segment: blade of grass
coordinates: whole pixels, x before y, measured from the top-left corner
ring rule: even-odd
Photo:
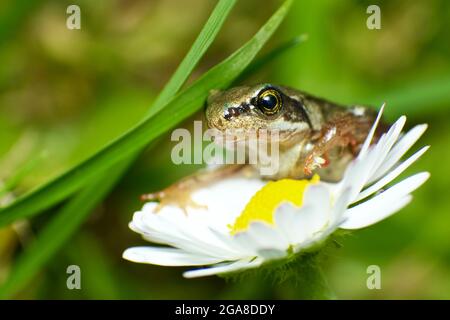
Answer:
[[[13,175],[6,180],[3,185],[0,186],[0,198],[13,189],[19,184],[22,179],[32,172],[38,164],[42,161],[44,157],[42,153],[28,160],[20,167],[15,171]]]
[[[226,18],[236,2],[236,0],[221,0],[217,5],[188,53],[180,64],[176,71],[155,100],[149,111],[149,116],[156,113],[162,109],[168,100],[170,100],[180,89],[213,41],[221,28]]]
[[[108,194],[138,154],[138,150],[127,159],[116,165],[106,174],[99,177],[78,194],[73,197],[50,221],[39,234],[37,239],[19,258],[15,264],[12,273],[0,290],[0,297],[12,295],[31,279],[60,247],[69,239],[99,202]],[[164,105],[164,101],[174,96],[189,76],[219,32],[226,18],[235,4],[237,0],[220,0],[213,11],[185,57],[173,75],[149,109],[148,115],[157,113]]]
[[[79,172],[78,167],[73,168],[61,176],[22,197],[17,199],[17,207],[21,213],[17,212],[12,214],[9,218],[7,212],[0,211],[0,220],[5,219],[0,225],[6,224],[18,218],[30,216],[37,212],[48,208],[62,200],[76,191],[82,186],[90,181],[92,177],[105,171],[108,167],[100,166],[95,175],[92,171],[90,176],[84,176]],[[193,45],[188,55],[180,68],[183,72],[177,70],[176,74],[177,78],[169,83],[169,89],[165,89],[161,96],[166,97],[173,89],[177,89],[181,86],[188,74],[197,63],[195,60],[195,55],[201,55],[207,48],[202,47],[209,45],[213,39],[202,39]],[[221,14],[227,14],[236,1],[223,0],[218,3],[212,18],[207,21],[208,28],[215,28],[221,26],[224,20],[217,17]],[[141,124],[153,117],[163,105],[155,104]],[[65,183],[65,187],[61,188],[60,182],[68,175],[75,179],[76,183],[71,182]],[[203,37],[213,37],[218,33],[209,31],[201,31]],[[130,152],[127,156],[131,157],[131,152],[137,152],[145,146],[141,145]],[[50,194],[44,195],[48,189],[52,190]],[[164,102],[165,100],[158,98],[158,101]],[[82,167],[90,160],[81,164]],[[58,186],[54,190],[52,186]]]
[[[64,243],[73,232],[84,220],[97,203],[97,198],[86,192],[81,192],[75,199],[75,201],[70,201],[45,227],[36,239],[27,247],[25,252],[17,259],[10,275],[0,289],[0,299],[4,299],[12,295],[22,288],[23,285],[34,275],[39,271],[43,263],[48,260],[59,247],[61,243]],[[116,179],[111,178],[108,182],[98,181],[91,187],[97,186],[96,195],[102,196],[113,187]],[[87,208],[90,210],[83,210],[76,214],[72,214],[80,208]],[[119,171],[116,171],[114,178],[119,178]]]
[[[59,244],[65,241],[81,223],[96,203],[101,200],[112,187],[129,164],[126,162],[122,162],[112,171],[114,175],[105,181],[99,181],[83,191],[70,202],[49,224],[40,235],[37,241],[41,244],[34,245],[32,249],[26,251],[30,255],[27,258],[25,253],[14,269],[14,272],[0,290],[0,297],[11,295],[19,289],[30,277],[57,249]],[[287,1],[261,29],[251,40],[218,66],[216,70],[221,70],[226,69],[227,65],[233,65],[233,72],[228,74],[225,81],[215,80],[220,87],[224,87],[240,74],[247,66],[262,46],[270,37],[281,21],[286,13],[291,1]],[[221,73],[211,72],[207,72],[203,78],[206,84],[209,77],[213,78],[221,75]],[[53,232],[57,232],[60,238],[51,240],[51,244],[47,243]],[[41,252],[41,246],[45,247],[44,254],[33,254],[34,251]],[[210,89],[203,89],[204,99]]]

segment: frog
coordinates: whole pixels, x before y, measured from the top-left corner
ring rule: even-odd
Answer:
[[[341,179],[348,165],[358,154],[377,116],[375,109],[365,105],[342,105],[287,86],[276,85],[269,83],[238,86],[225,90],[212,90],[206,101],[205,116],[208,127],[223,133],[233,129],[245,136],[246,132],[275,131],[279,133],[278,143],[279,167],[275,173],[258,177],[265,180],[296,179],[311,179],[316,173],[322,181],[337,182]],[[253,163],[223,165],[217,168],[204,170],[187,177],[161,191],[144,195],[141,200],[159,202],[156,212],[168,204],[176,204],[184,210],[188,207],[202,207],[195,203],[190,196],[194,191],[218,180],[235,175],[244,175],[248,177],[258,176],[260,163]],[[372,142],[376,142],[388,128],[382,120],[375,133]]]

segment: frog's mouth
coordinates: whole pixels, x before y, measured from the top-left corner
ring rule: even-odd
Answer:
[[[210,129],[211,134],[210,135],[213,142],[217,144],[226,146],[226,145],[251,143],[258,142],[262,141],[269,144],[272,143],[280,143],[290,139],[292,136],[293,132],[287,131],[274,130],[262,129],[251,130],[239,129],[228,129],[223,131],[216,129]]]
[[[251,135],[247,134],[244,130],[232,130],[228,129],[224,131],[221,131],[217,129],[212,129],[211,132],[212,132],[211,136],[211,140],[215,143],[219,144],[230,143],[238,143],[246,141],[249,139],[251,139]]]

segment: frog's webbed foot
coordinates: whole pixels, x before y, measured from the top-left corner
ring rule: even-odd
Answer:
[[[329,163],[329,159],[327,155],[317,155],[313,153],[310,153],[307,157],[305,161],[304,168],[304,174],[308,176],[312,175],[313,171],[320,168],[327,167]]]
[[[241,165],[227,165],[211,170],[204,170],[187,177],[160,191],[142,195],[141,198],[142,201],[158,201],[159,203],[155,209],[155,213],[158,213],[164,206],[171,205],[181,208],[187,215],[187,208],[202,209],[207,209],[207,206],[198,203],[191,197],[193,193],[199,189],[208,185],[220,178],[239,173],[243,174],[245,166]]]
[[[163,207],[172,205],[178,207],[183,210],[184,213],[187,214],[187,208],[203,209],[207,209],[207,205],[202,205],[198,203],[192,199],[192,194],[197,188],[189,189],[185,188],[182,184],[176,183],[163,190],[153,193],[145,194],[141,196],[141,201],[157,201],[158,203],[154,210],[155,213],[158,213]]]
[[[347,115],[336,117],[336,118],[326,124],[320,132],[318,133],[316,141],[312,150],[306,157],[304,165],[304,173],[307,175],[311,175],[314,170],[328,166],[330,162],[328,156],[328,152],[337,147],[344,148],[349,148],[355,157],[357,153],[358,148],[362,141],[364,141],[365,135],[362,135],[358,132],[360,124],[351,117]]]

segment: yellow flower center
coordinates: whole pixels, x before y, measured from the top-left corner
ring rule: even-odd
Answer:
[[[263,221],[273,225],[275,209],[283,202],[289,201],[296,206],[300,207],[303,202],[303,196],[304,192],[309,185],[314,184],[320,181],[320,177],[315,174],[311,180],[302,180],[284,179],[276,181],[270,181],[258,191],[252,197],[240,215],[236,219],[233,225],[229,226],[231,230],[230,233],[233,234],[246,230],[252,221]]]

